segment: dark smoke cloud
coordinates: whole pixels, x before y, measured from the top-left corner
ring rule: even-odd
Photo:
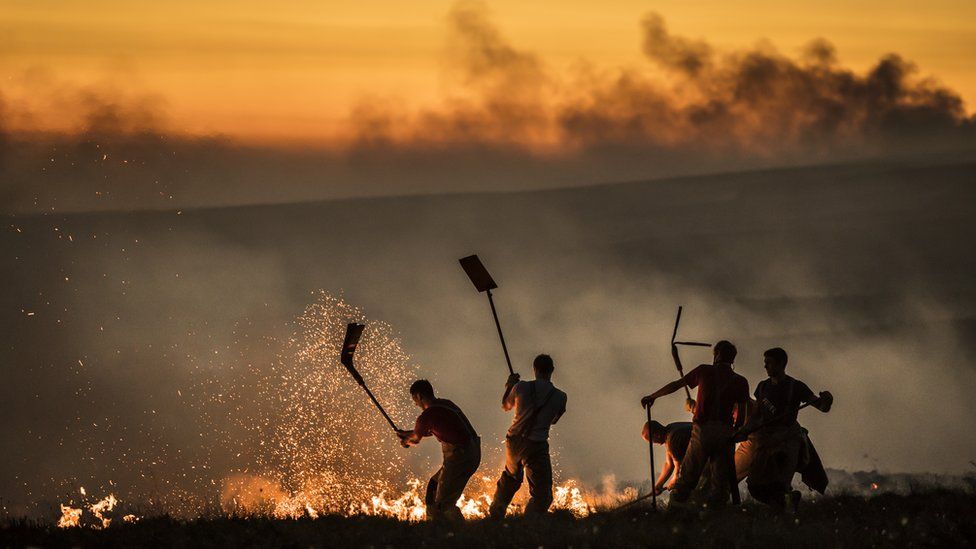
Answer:
[[[446,16],[450,31],[449,64],[457,85],[441,107],[412,110],[392,101],[364,100],[350,111],[346,124],[352,135],[348,142],[318,149],[248,147],[222,137],[190,138],[177,134],[167,122],[164,103],[158,96],[125,94],[112,82],[76,89],[39,70],[24,76],[43,110],[67,113],[70,131],[60,135],[40,135],[21,132],[35,113],[9,99],[1,117],[0,193],[5,211],[165,208],[297,201],[358,196],[542,188],[773,166],[845,161],[887,155],[918,155],[970,149],[976,128],[958,93],[921,74],[914,64],[892,53],[860,73],[840,65],[834,47],[824,39],[813,40],[795,59],[766,46],[723,53],[704,41],[671,34],[661,14],[647,14],[640,22],[646,66],[608,69],[589,67],[567,73],[553,70],[538,56],[508,43],[481,2],[460,2]]]
[[[696,75],[711,65],[712,47],[704,41],[694,41],[670,35],[667,31],[663,17],[655,13],[649,13],[642,21],[643,38],[642,51],[650,58],[671,69],[680,70],[692,76]]]

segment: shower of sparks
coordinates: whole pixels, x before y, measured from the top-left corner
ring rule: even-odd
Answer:
[[[338,298],[322,292],[297,321],[297,331],[277,365],[256,383],[257,401],[248,405],[259,412],[237,415],[238,423],[251,436],[250,461],[239,472],[224,479],[221,500],[222,507],[229,513],[268,513],[281,516],[347,512],[350,506],[402,484],[406,457],[383,418],[338,361],[346,324],[359,321],[368,325],[357,350],[357,368],[392,418],[406,420],[411,404],[407,390],[417,371],[388,324],[366,319],[364,312]]]
[[[286,518],[315,517],[327,514],[388,516],[411,522],[426,519],[425,484],[406,464],[406,455],[387,423],[338,360],[346,326],[353,321],[367,324],[356,353],[356,366],[379,401],[396,422],[407,425],[417,413],[408,394],[409,384],[417,378],[418,368],[403,349],[392,328],[333,295],[321,291],[295,322],[293,335],[283,343],[263,338],[256,348],[246,341],[223,355],[215,350],[213,363],[199,370],[199,383],[176,392],[198,415],[199,437],[209,442],[206,460],[186,463],[181,478],[163,477],[167,489],[129,498],[147,504],[151,509],[175,516],[198,516],[216,503],[228,515]],[[486,518],[503,456],[488,447],[483,467],[471,480],[457,504],[467,519]],[[603,503],[630,498],[632,494],[604,485],[604,495],[585,492],[571,479],[556,486],[553,506],[583,518]],[[82,508],[62,504],[59,526],[109,527],[118,499],[113,494],[89,507],[93,520],[84,520]],[[150,465],[143,477],[158,482],[155,470],[175,458],[164,453],[140,458],[140,465]],[[524,489],[509,508],[509,514],[521,513],[526,497]],[[261,366],[253,358],[268,355],[276,357]],[[139,520],[134,514],[122,515],[123,523]]]

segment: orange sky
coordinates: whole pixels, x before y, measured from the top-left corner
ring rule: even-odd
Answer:
[[[434,105],[455,88],[444,61],[448,38],[446,17],[453,1],[388,2],[307,0],[279,2],[229,0],[149,2],[129,0],[51,1],[0,0],[0,30],[4,43],[0,53],[0,86],[8,100],[30,98],[40,81],[53,88],[98,83],[158,96],[173,130],[193,134],[223,133],[250,142],[316,141],[336,133],[352,104],[367,96],[411,106]],[[841,63],[861,71],[885,53],[896,51],[963,95],[970,113],[976,104],[976,3],[971,0],[886,0],[781,2],[768,0],[712,1],[617,1],[610,10],[605,3],[575,0],[497,1],[490,3],[492,19],[515,47],[536,53],[554,69],[565,69],[582,59],[602,67],[649,66],[640,53],[640,17],[651,10],[661,13],[673,33],[706,40],[721,49],[744,48],[766,39],[790,56],[813,37],[825,37],[836,45]],[[34,125],[57,126],[64,117],[36,105]]]

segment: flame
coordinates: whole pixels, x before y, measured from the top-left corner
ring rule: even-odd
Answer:
[[[316,518],[326,515],[379,515],[407,521],[426,520],[425,483],[408,470],[406,455],[358,386],[336,361],[347,322],[365,320],[365,312],[323,291],[298,319],[296,331],[269,367],[236,368],[220,364],[205,372],[223,372],[227,377],[208,375],[181,396],[200,401],[208,421],[223,414],[233,429],[208,432],[224,452],[233,451],[236,459],[232,469],[217,477],[210,476],[210,466],[195,469],[209,471],[193,480],[196,489],[191,495],[202,501],[219,485],[219,505],[226,515],[283,518]],[[391,326],[372,319],[357,352],[357,366],[389,413],[398,420],[416,415],[406,389],[420,370],[401,346]],[[608,479],[601,490],[584,490],[575,479],[559,483],[554,490],[553,509],[563,509],[580,518],[617,501],[634,499],[627,491],[617,492],[615,479]],[[487,518],[495,486],[495,472],[502,468],[502,455],[484,461],[484,470],[492,476],[475,475],[456,504],[465,518],[472,520]],[[119,502],[112,494],[98,503],[78,509],[64,504],[59,525],[107,528],[114,520],[107,516]],[[161,502],[166,513],[178,516],[199,516],[205,505],[182,495]],[[522,513],[527,495],[523,489],[506,511],[510,516]],[[125,515],[122,522],[138,521],[134,515]],[[93,515],[89,521],[81,512]]]
[[[426,518],[426,507],[420,493],[422,482],[418,479],[411,479],[408,484],[409,489],[397,498],[391,500],[387,498],[385,491],[371,498],[370,503],[361,503],[357,509],[354,505],[350,509],[350,514],[357,514],[394,517],[401,520],[412,521],[420,521]]]
[[[331,512],[325,499],[314,496],[319,490],[290,494],[274,483],[264,478],[238,475],[225,483],[225,492],[222,497],[222,505],[228,514],[251,516],[267,516],[280,519],[292,519],[304,517],[315,518]],[[348,516],[360,515],[389,517],[408,522],[426,521],[428,515],[424,500],[425,482],[418,478],[408,480],[406,490],[398,494],[385,489],[363,501],[351,503],[339,513]],[[585,493],[574,479],[555,487],[552,509],[566,510],[579,518],[586,517],[596,511],[595,503],[603,496]],[[492,478],[487,476],[475,477],[469,487],[476,490],[475,496],[461,495],[456,504],[465,520],[487,519],[492,501]],[[510,504],[508,515],[519,515],[524,508],[520,501]],[[633,489],[628,488],[621,494],[613,495],[614,499],[626,498]]]
[[[87,507],[90,512],[98,522],[91,525],[92,528],[99,529],[108,528],[113,519],[105,515],[111,512],[120,501],[111,492],[108,496],[97,502]],[[58,521],[57,526],[61,528],[79,527],[82,526],[81,521],[85,507],[76,508],[64,504],[60,504],[62,515]],[[121,518],[125,522],[136,522],[140,519],[134,515],[130,514]],[[87,495],[83,487],[80,491],[83,495]]]
[[[67,505],[61,504],[60,507],[62,514],[57,524],[57,528],[63,528],[76,527],[80,526],[80,521],[82,513],[82,508],[73,508]]]
[[[90,506],[91,513],[101,522],[101,528],[107,528],[113,519],[107,518],[102,514],[112,511],[118,501],[113,494],[109,494],[106,498]]]
[[[565,484],[555,488],[553,508],[558,509],[564,509],[570,511],[575,517],[580,518],[586,517],[595,511],[594,507],[589,504],[584,498],[580,489],[575,481],[571,480]]]
[[[423,520],[427,517],[426,508],[421,493],[422,480],[412,479],[408,484],[408,490],[394,499],[387,498],[385,491],[371,498],[370,502],[351,507],[350,514],[385,516],[413,522]],[[595,512],[595,507],[588,502],[575,480],[570,480],[565,483],[555,487],[552,510],[560,509],[567,510],[580,519]],[[473,497],[460,496],[457,505],[465,519],[470,520],[487,518],[493,495],[484,491]],[[519,514],[522,510],[522,505],[514,503],[509,506],[508,515]]]

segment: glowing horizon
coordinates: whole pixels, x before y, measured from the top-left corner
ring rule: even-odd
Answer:
[[[7,103],[31,103],[31,111],[6,116],[8,128],[65,130],[66,117],[43,104],[32,104],[32,92],[41,86],[53,89],[94,86],[149,105],[164,115],[165,131],[189,136],[223,135],[241,142],[266,145],[329,144],[344,139],[350,114],[360,105],[392,104],[402,108],[442,108],[464,90],[450,66],[448,14],[454,2],[442,1],[405,6],[368,2],[330,6],[303,1],[272,9],[258,3],[209,2],[205,7],[182,1],[168,6],[135,6],[116,0],[102,0],[84,6],[62,2],[57,9],[8,2],[0,26],[8,39],[0,68],[6,76],[0,86]],[[764,41],[791,58],[812,39],[823,38],[834,44],[842,66],[861,73],[891,51],[918,65],[922,77],[932,76],[961,96],[970,115],[976,106],[976,4],[941,0],[928,3],[924,15],[910,2],[807,2],[789,7],[758,0],[738,4],[689,5],[670,1],[648,5],[627,0],[611,11],[594,4],[549,2],[526,5],[506,0],[490,4],[491,21],[517,50],[534,53],[549,71],[562,74],[588,64],[602,71],[633,66],[652,73],[653,69],[641,51],[640,19],[651,9],[661,14],[674,34],[707,41],[721,51],[748,49]],[[748,22],[735,25],[728,23],[748,17]]]

